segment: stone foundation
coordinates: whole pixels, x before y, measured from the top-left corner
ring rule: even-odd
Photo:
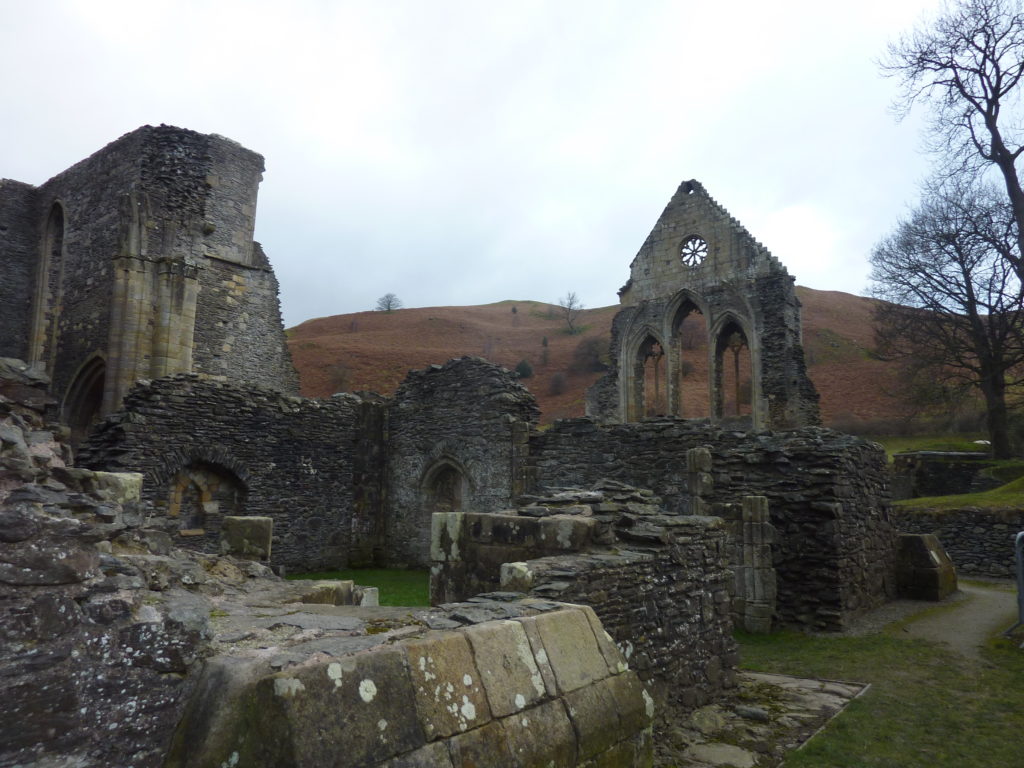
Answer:
[[[607,482],[594,491],[564,491],[530,499],[532,503],[497,514],[439,514],[434,516],[431,581],[432,601],[463,599],[479,591],[497,588],[590,606],[668,717],[714,700],[734,684],[734,667],[737,661],[729,604],[729,589],[732,577],[726,561],[728,542],[723,522],[718,518],[665,515],[653,494]]]

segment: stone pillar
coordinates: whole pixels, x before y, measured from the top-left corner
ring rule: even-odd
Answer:
[[[689,494],[689,513],[693,515],[710,515],[710,503],[708,499],[712,494],[714,486],[713,478],[711,474],[712,462],[710,451],[704,446],[687,450],[687,483]]]
[[[736,625],[748,632],[765,633],[770,632],[776,600],[776,576],[772,560],[772,547],[775,531],[769,520],[767,497],[757,496],[747,496],[742,499],[741,541],[737,543],[740,557],[740,561],[734,565],[735,587],[733,599],[733,614]]]
[[[171,374],[191,372],[196,309],[199,287],[197,266],[182,260],[163,259],[158,263],[155,314],[153,334],[153,352],[150,368],[152,377],[157,378]]]
[[[118,408],[123,397],[139,378],[145,378],[149,373],[149,359],[151,350],[152,288],[152,264],[142,256],[123,255],[114,261],[114,275],[108,344],[107,373],[101,414],[106,414]]]

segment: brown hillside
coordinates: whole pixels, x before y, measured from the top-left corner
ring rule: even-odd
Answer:
[[[584,414],[584,391],[602,374],[573,365],[574,353],[581,344],[598,342],[606,352],[610,326],[618,306],[583,311],[578,321],[583,333],[569,335],[559,307],[537,302],[512,300],[481,306],[404,309],[389,313],[371,311],[309,320],[288,331],[290,348],[301,379],[302,395],[321,398],[337,391],[369,390],[390,395],[410,370],[464,355],[481,356],[512,369],[524,358],[534,368],[534,376],[523,381],[539,400],[543,422]],[[823,414],[827,423],[871,420],[898,416],[901,405],[888,394],[895,382],[891,365],[868,357],[873,335],[870,318],[871,300],[844,293],[798,288],[803,305],[804,339],[810,374],[822,396]],[[698,365],[689,377],[702,389],[706,366]],[[565,376],[565,391],[558,394],[555,376]],[[546,363],[543,339],[548,339]]]

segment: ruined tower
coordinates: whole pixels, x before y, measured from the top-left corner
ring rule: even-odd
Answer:
[[[22,358],[51,376],[51,393],[60,401],[61,415],[79,439],[96,418],[115,409],[136,380],[192,372],[223,380],[235,380],[287,392],[297,392],[297,378],[285,343],[278,299],[278,284],[265,254],[253,238],[257,192],[264,168],[263,157],[228,139],[168,126],[142,126],[38,187],[9,180],[0,183],[0,355]]]

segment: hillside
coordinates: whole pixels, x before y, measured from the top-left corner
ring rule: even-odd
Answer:
[[[584,414],[584,390],[603,374],[587,369],[586,359],[574,365],[574,354],[581,344],[606,351],[609,329],[618,306],[585,310],[577,321],[583,333],[569,335],[559,307],[538,302],[511,300],[480,306],[404,309],[389,313],[371,311],[309,320],[288,331],[290,348],[301,379],[302,395],[321,398],[337,391],[369,390],[390,395],[409,370],[463,355],[481,356],[512,369],[524,358],[532,365],[535,375],[522,381],[538,398],[543,422]],[[840,292],[797,288],[803,305],[804,339],[809,372],[822,397],[822,410],[826,423],[842,425],[898,416],[902,407],[890,394],[896,382],[893,367],[868,356],[872,343],[871,300]],[[687,377],[703,389],[707,368],[699,363]]]

